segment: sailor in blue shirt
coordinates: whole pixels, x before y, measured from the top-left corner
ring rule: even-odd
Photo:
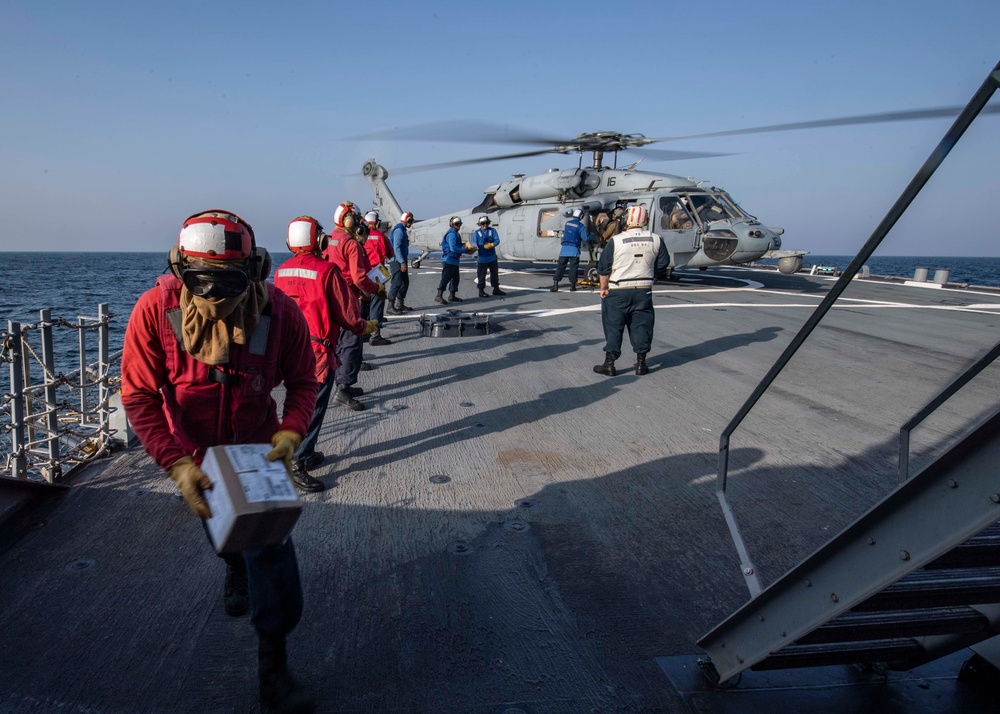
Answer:
[[[459,232],[462,225],[462,218],[453,215],[449,223],[450,227],[442,240],[442,275],[434,301],[445,305],[449,300],[444,299],[443,294],[445,287],[449,286],[450,302],[459,302],[463,300],[456,295],[459,281],[459,271],[460,259],[465,250],[463,242]]]
[[[391,275],[390,285],[387,296],[389,305],[386,311],[391,314],[402,314],[413,309],[404,304],[409,285],[408,264],[408,228],[412,226],[414,221],[413,213],[407,211],[402,214],[400,222],[395,225],[389,234],[393,249],[393,257],[388,259],[388,265]]]
[[[496,252],[496,247],[500,242],[497,231],[490,226],[491,222],[488,216],[481,216],[478,221],[479,228],[474,232],[473,236],[475,245],[478,250],[477,263],[477,278],[479,297],[486,297],[485,286],[486,274],[489,270],[492,295],[499,296],[507,295],[499,286],[498,259]]]
[[[549,291],[556,292],[560,280],[563,276],[568,263],[569,268],[570,290],[575,292],[578,275],[581,243],[590,242],[591,238],[581,219],[583,215],[582,209],[576,208],[572,210],[571,218],[564,225],[559,258],[553,284]]]

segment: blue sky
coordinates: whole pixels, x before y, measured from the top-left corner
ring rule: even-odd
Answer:
[[[254,224],[260,244],[281,250],[288,220],[306,212],[329,224],[336,205],[345,198],[367,206],[371,194],[358,172],[371,155],[389,168],[507,153],[521,148],[486,144],[346,140],[379,129],[459,119],[495,122],[568,138],[595,129],[669,136],[888,111],[966,104],[1000,58],[1000,3],[995,0],[826,2],[518,2],[239,2],[0,2],[0,250],[167,250],[186,215],[212,206],[233,209]],[[784,245],[823,254],[852,254],[861,246],[951,124],[948,119],[673,142],[661,148],[734,153],[698,161],[643,163],[645,169],[693,177],[728,189],[743,206],[769,225],[785,227]],[[883,255],[1000,255],[1000,114],[980,117],[879,251]],[[486,187],[520,173],[576,167],[575,156],[549,156],[389,177],[395,196],[420,219],[474,206]]]

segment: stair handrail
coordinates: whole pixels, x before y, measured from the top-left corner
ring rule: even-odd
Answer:
[[[913,429],[1000,356],[1000,342],[998,342],[963,373],[959,375],[918,411],[900,428],[899,443],[898,472],[898,483],[902,483],[908,479],[910,434]]]
[[[719,450],[719,468],[716,483],[716,492],[741,562],[742,573],[752,597],[759,595],[762,589],[758,575],[751,559],[734,514],[726,496],[730,437],[847,287],[947,156],[958,141],[986,105],[1000,84],[1000,62],[994,68],[882,220],[834,285],[720,435]]]

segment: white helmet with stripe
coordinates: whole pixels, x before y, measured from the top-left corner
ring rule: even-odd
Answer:
[[[648,218],[648,211],[644,206],[636,204],[630,207],[627,212],[626,219],[626,225],[630,228],[646,226]]]

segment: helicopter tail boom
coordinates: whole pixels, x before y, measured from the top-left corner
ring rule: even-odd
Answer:
[[[403,211],[391,192],[386,182],[389,172],[373,158],[366,161],[362,168],[362,173],[371,186],[374,195],[373,204],[380,214],[383,221],[388,221],[389,225],[393,225],[399,221],[402,215]]]

